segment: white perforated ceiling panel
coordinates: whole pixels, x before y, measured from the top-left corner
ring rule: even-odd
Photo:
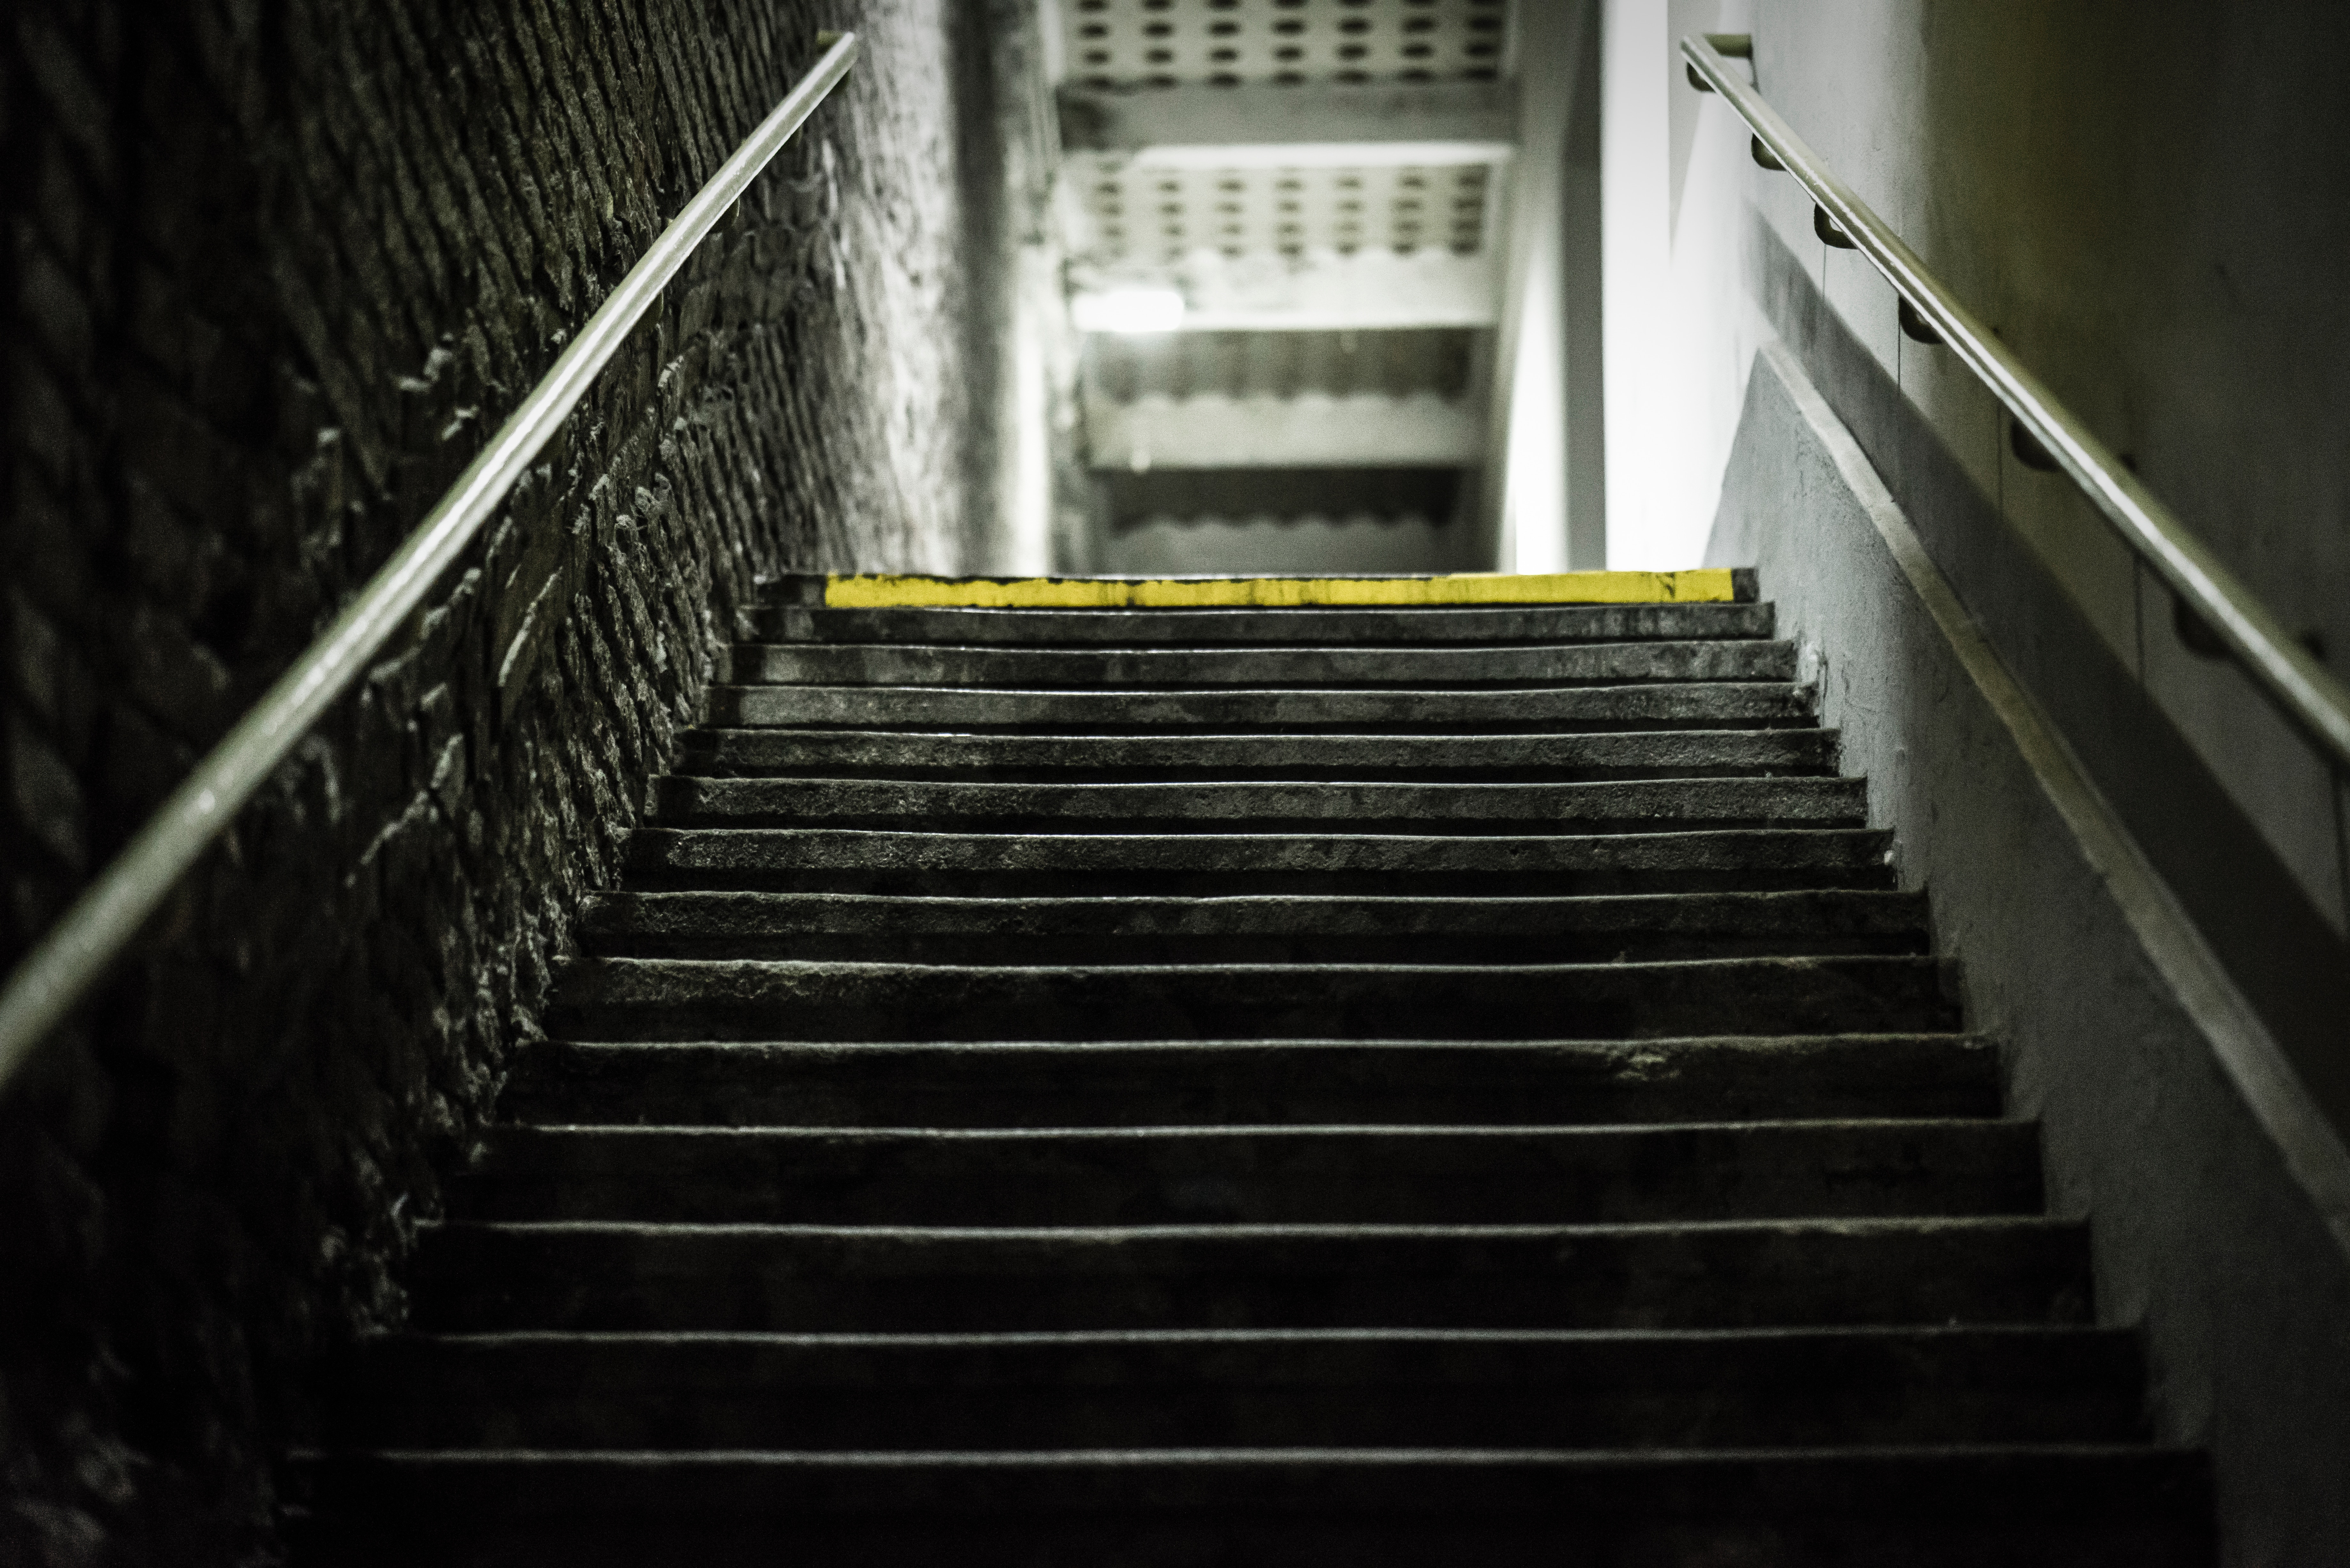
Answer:
[[[1428,247],[1469,256],[1483,249],[1493,183],[1492,166],[1482,162],[1431,166],[1185,168],[1105,162],[1091,167],[1082,198],[1088,233],[1077,237],[1079,253],[1103,265],[1176,263],[1193,251],[1212,250],[1231,257],[1268,253],[1294,258],[1324,251],[1344,256],[1366,249],[1385,249],[1407,255]]]
[[[1192,85],[1426,82],[1496,79],[1505,68],[1508,8],[1505,0],[1061,0],[1066,80],[1094,88],[1170,88]]]

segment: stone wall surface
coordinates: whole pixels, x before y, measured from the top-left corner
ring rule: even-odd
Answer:
[[[945,1],[288,0],[18,0],[0,23],[6,501],[0,524],[0,961],[13,961],[420,519],[655,234],[816,57],[818,26],[859,28],[866,57],[648,317],[464,566],[238,821],[95,1002],[0,1101],[0,1563],[265,1563],[276,1555],[271,1457],[306,1430],[302,1366],[356,1332],[398,1321],[403,1242],[479,1127],[586,892],[611,877],[617,848],[754,584],[785,569],[959,567],[971,522],[962,247],[973,183],[958,171],[956,8]]]

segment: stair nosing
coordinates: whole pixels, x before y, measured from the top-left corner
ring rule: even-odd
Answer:
[[[691,1238],[758,1235],[787,1238],[976,1241],[981,1241],[1116,1243],[1149,1241],[1210,1241],[1231,1243],[1351,1239],[1499,1241],[1701,1233],[1709,1235],[1793,1232],[1888,1234],[1925,1230],[1960,1233],[2020,1231],[2086,1233],[2086,1220],[2037,1214],[1546,1223],[1453,1224],[1223,1222],[1167,1225],[953,1226],[861,1225],[723,1221],[427,1220],[418,1223],[419,1236],[459,1232],[543,1235],[675,1235]]]

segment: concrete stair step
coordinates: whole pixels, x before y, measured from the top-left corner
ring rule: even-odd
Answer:
[[[415,1326],[432,1333],[536,1330],[935,1333],[1166,1328],[1695,1328],[1979,1323],[2084,1324],[2092,1320],[2086,1228],[2041,1216],[1597,1225],[1005,1227],[959,1228],[445,1221],[422,1227],[414,1262]]]
[[[1768,639],[1774,631],[1773,607],[1759,603],[1694,603],[1612,606],[1461,607],[1159,610],[1013,610],[940,608],[854,608],[768,605],[753,612],[757,637],[778,641],[1091,647],[1211,647],[1496,645],[1637,639]]]
[[[585,958],[566,967],[547,1017],[553,1029],[603,1038],[906,1040],[1285,1037],[1617,1038],[1700,1034],[1932,1031],[1958,1025],[1939,961],[1930,956],[1850,955],[1556,965],[1187,965],[1028,968],[754,960]]]
[[[1174,649],[1137,646],[1095,649],[903,644],[737,644],[721,678],[737,685],[936,687],[1269,689],[1562,687],[1688,681],[1789,681],[1795,677],[1795,649],[1784,641],[1713,639],[1464,648],[1458,647]]]
[[[1926,899],[1917,893],[1840,890],[1578,898],[1397,898],[1273,895],[1189,899],[1132,897],[994,898],[742,891],[618,892],[592,899],[578,927],[583,950],[598,955],[722,958],[830,958],[950,963],[1368,962],[1554,962],[1584,960],[1848,952],[1925,952],[1929,943]]]
[[[450,1194],[450,1213],[462,1220],[972,1225],[1651,1222],[1701,1219],[1878,1217],[2037,1212],[2043,1205],[2036,1129],[2031,1124],[1970,1120],[1876,1120],[1584,1127],[1246,1127],[1042,1129],[631,1127],[623,1126],[501,1127]]]
[[[912,686],[712,686],[704,722],[712,725],[911,730],[948,727],[1003,731],[1087,730],[1108,735],[1189,730],[1318,732],[1399,732],[1492,733],[1810,725],[1814,721],[1813,691],[1790,682],[1759,681],[1563,687],[1499,691],[1282,689],[1270,690],[1042,691]]]
[[[1464,1563],[1553,1568],[1656,1568],[1661,1564],[1870,1564],[1884,1568],[2181,1568],[2213,1562],[2209,1465],[2201,1456],[2137,1444],[2017,1444],[1686,1451],[1405,1449],[805,1454],[390,1451],[340,1456],[295,1477],[294,1486],[351,1523],[301,1541],[329,1564],[497,1568],[580,1563],[673,1568],[775,1561],[779,1540],[808,1561],[1011,1568],[1456,1568]]]
[[[1547,828],[1643,832],[1708,827],[1863,826],[1866,811],[1866,780],[1837,778],[1729,778],[1559,784],[1288,782],[1006,783],[876,779],[702,777],[670,775],[656,782],[655,813],[665,826],[847,826],[974,832],[1076,832],[1096,824],[1118,831],[1211,829],[1377,831],[1399,826],[1419,833],[1519,833]]]
[[[494,1127],[417,1240],[411,1325],[342,1363],[327,1442],[285,1474],[304,1563],[661,1567],[795,1561],[1051,1568],[1545,1564],[1547,1568],[2207,1564],[2215,1559],[2206,1460],[2148,1444],[2137,1336],[2095,1326],[2086,1226],[2045,1216],[2035,1127],[2002,1118],[1998,1051],[1960,1024],[1921,894],[1897,892],[1892,855],[1764,604],[1181,611],[827,610],[791,578],[731,654],[623,853],[621,889],[593,901],[544,1020],[559,1036],[522,1054]]]
[[[1278,1040],[816,1044],[549,1042],[524,1054],[501,1101],[506,1116],[524,1122],[735,1126],[1097,1127],[1348,1123],[1394,1125],[1597,1125],[1801,1117],[1992,1117],[2001,1110],[1998,1051],[1980,1036],[1927,1033],[1678,1039],[1635,1042],[1562,1040],[1502,1042]]]
[[[991,834],[853,828],[651,828],[632,832],[625,854],[629,887],[646,889],[678,888],[974,895],[1144,893],[1213,896],[1246,893],[1506,894],[1573,895],[1817,888],[1890,889],[1890,835],[1866,827],[1707,829],[1651,833],[1488,835],[1370,833]]]
[[[592,1449],[1056,1449],[1423,1446],[1686,1449],[1846,1443],[2120,1442],[2142,1436],[2142,1360],[2134,1336],[2117,1330],[2038,1327],[1638,1332],[1292,1331],[974,1335],[561,1334],[390,1335],[365,1344],[338,1373],[337,1448]]]
[[[1824,774],[1835,771],[1838,736],[1825,729],[1745,729],[1547,734],[1404,735],[1295,734],[986,734],[841,730],[723,729],[690,731],[681,738],[680,772],[705,775],[891,776],[1071,782],[1083,779],[1336,780],[1353,782],[1402,779],[1565,782],[1624,778]]]

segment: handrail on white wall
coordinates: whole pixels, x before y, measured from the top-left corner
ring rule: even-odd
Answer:
[[[1914,318],[1904,326],[1933,332],[1969,368],[2142,559],[2291,723],[2308,738],[2331,773],[2339,835],[2345,780],[2350,778],[2350,691],[2300,645],[2278,618],[2068,410],[1839,178],[1728,61],[1752,57],[1751,39],[1740,35],[1690,35],[1679,42],[1692,87],[1719,93],[1752,129],[1759,163],[1783,168],[1801,183],[1815,203],[1815,226],[1828,243],[1857,250],[1886,277]]]

